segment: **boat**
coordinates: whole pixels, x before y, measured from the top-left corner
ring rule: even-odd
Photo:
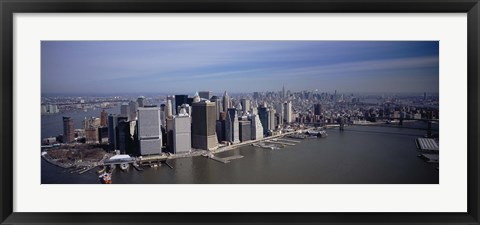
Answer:
[[[112,184],[111,175],[111,174],[105,172],[99,176],[99,179],[102,184]]]

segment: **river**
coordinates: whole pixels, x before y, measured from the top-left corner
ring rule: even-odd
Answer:
[[[416,148],[415,139],[424,135],[427,131],[393,127],[351,126],[342,131],[337,128],[327,130],[329,137],[319,139],[306,139],[295,145],[276,150],[269,150],[250,146],[246,146],[233,150],[216,154],[220,157],[239,155],[245,156],[225,164],[203,157],[181,158],[167,161],[174,168],[172,169],[164,165],[157,168],[144,167],[145,171],[137,171],[131,167],[127,173],[118,169],[113,173],[112,180],[114,184],[285,184],[439,184],[439,177],[438,164],[432,164],[426,163],[417,157],[418,153]],[[98,184],[98,176],[95,169],[83,174],[72,174],[67,170],[52,165],[42,159],[42,168],[41,179],[42,184],[63,184],[67,183]]]

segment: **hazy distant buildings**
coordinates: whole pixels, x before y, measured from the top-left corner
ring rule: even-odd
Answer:
[[[173,117],[173,153],[176,154],[187,153],[191,151],[191,139],[192,141],[191,132],[191,118],[190,116],[186,111],[183,107],[178,115]]]
[[[65,117],[64,115],[63,120],[63,142],[65,143],[69,143],[74,141],[75,140],[74,131],[74,126],[73,119],[70,117]]]
[[[212,150],[219,146],[217,141],[216,130],[215,107],[215,103],[210,102],[208,99],[204,101],[196,102],[192,103],[192,147],[199,149]]]
[[[157,107],[138,107],[138,116],[137,127],[138,131],[139,151],[140,155],[160,154],[162,146],[162,138],[160,118],[160,109]]]

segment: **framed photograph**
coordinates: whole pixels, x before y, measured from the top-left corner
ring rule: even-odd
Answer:
[[[478,150],[479,0],[460,1],[320,1],[224,1],[80,1],[36,1],[2,1],[1,66],[2,70],[1,199],[1,224],[37,224],[70,223],[101,224],[122,223],[181,224],[234,223],[239,224],[306,223],[479,224]]]

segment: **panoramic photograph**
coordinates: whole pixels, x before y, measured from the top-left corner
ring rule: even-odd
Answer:
[[[40,142],[41,184],[329,184],[439,184],[439,41],[262,41],[250,40],[180,41],[166,40],[162,41],[41,41],[41,137]]]

